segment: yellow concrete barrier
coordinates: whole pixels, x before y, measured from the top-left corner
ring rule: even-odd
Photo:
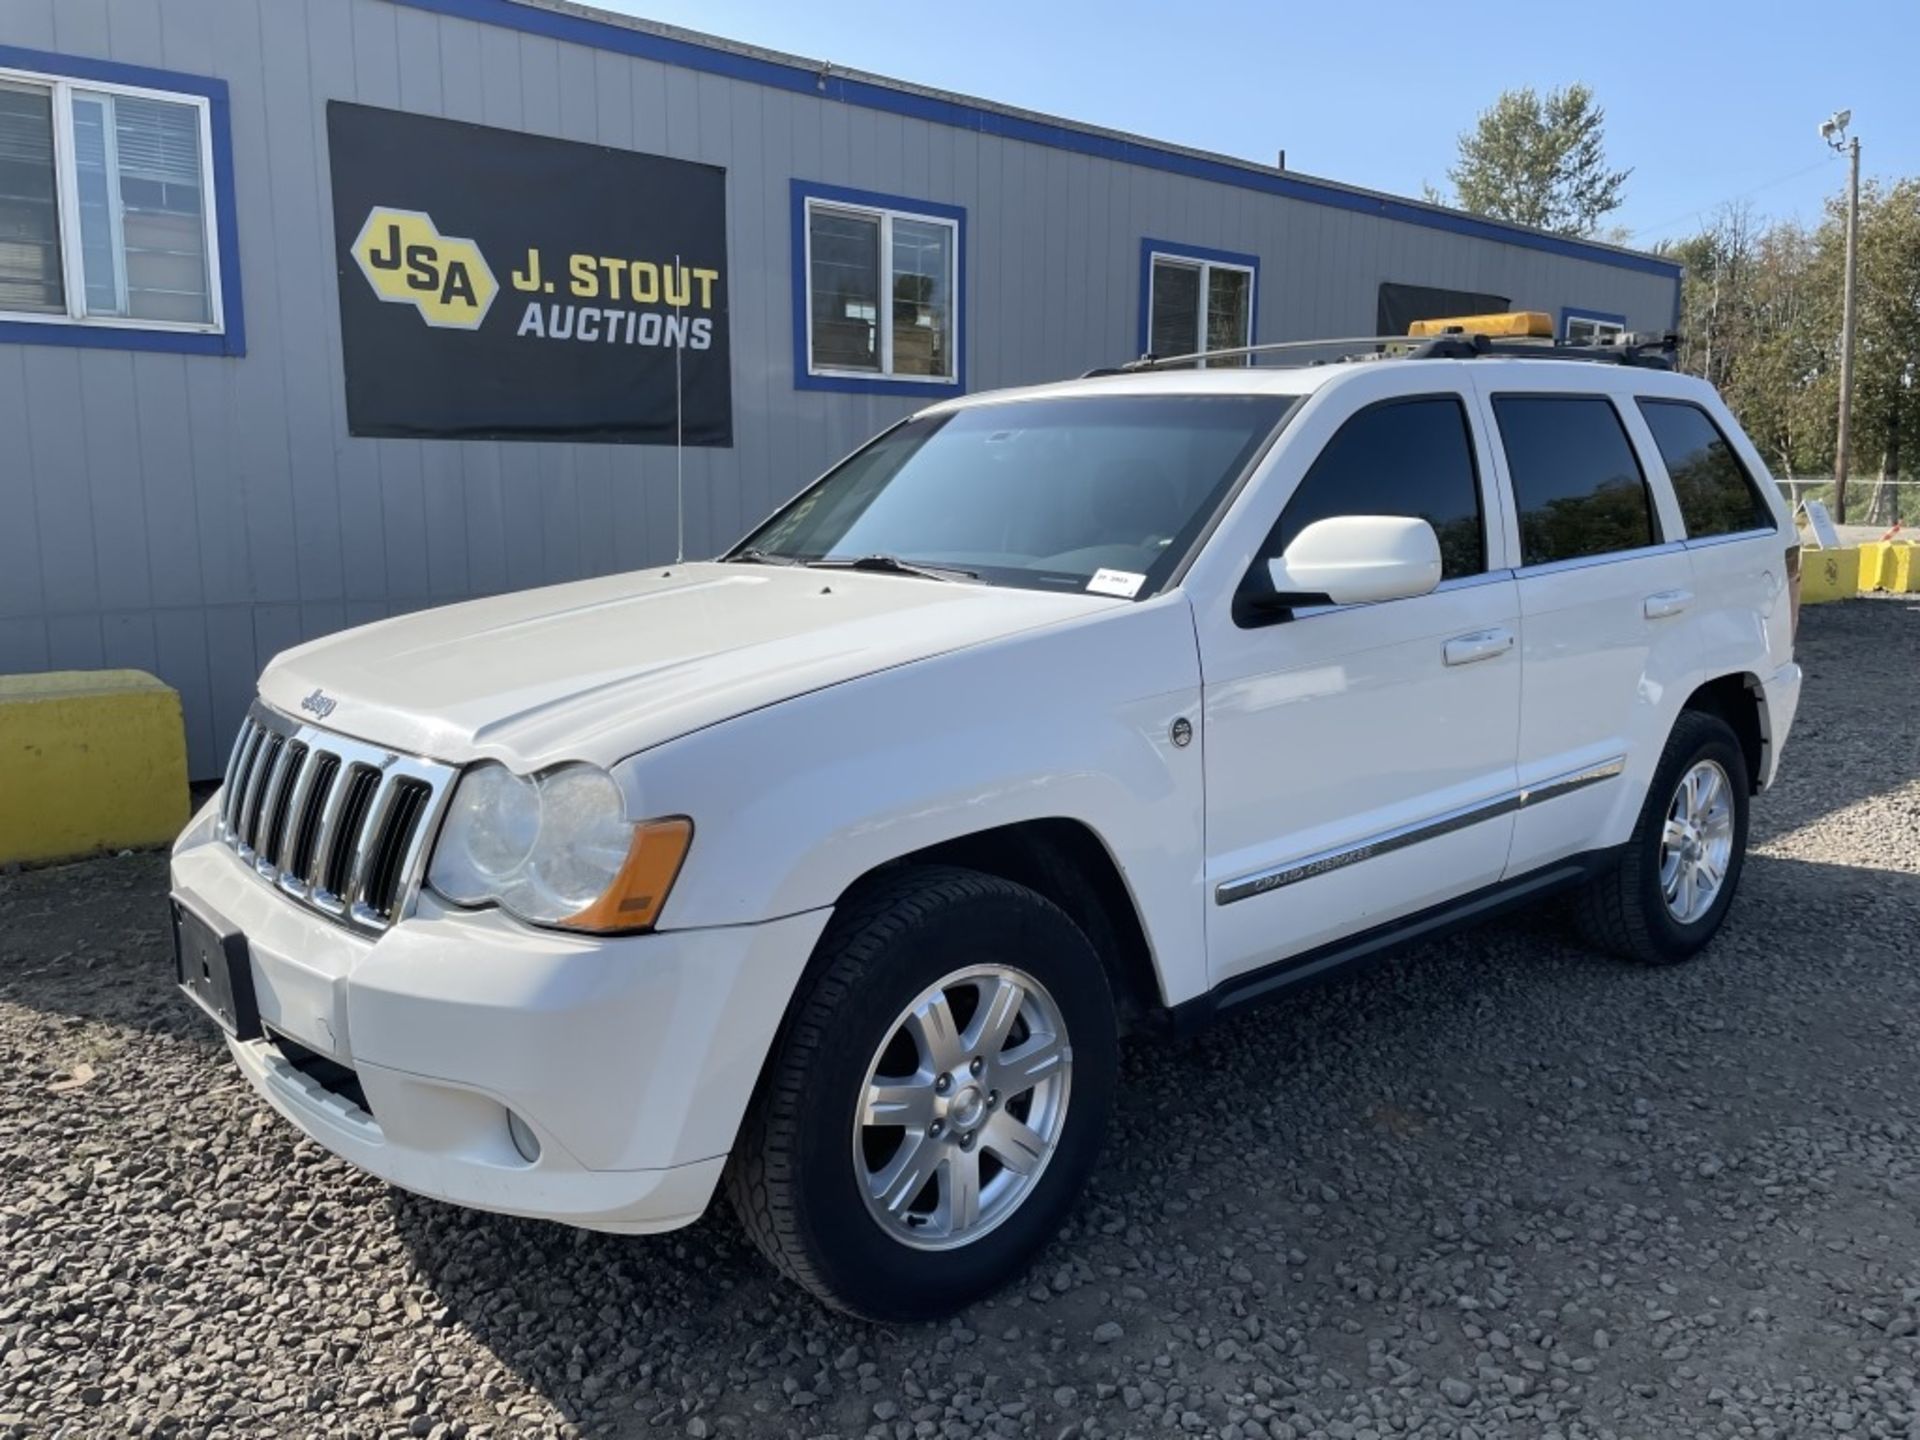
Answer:
[[[1889,541],[1864,542],[1859,548],[1860,553],[1858,587],[1861,593],[1888,588],[1883,582],[1883,574],[1891,570],[1892,562],[1888,552],[1893,548]]]
[[[1896,593],[1920,593],[1920,545],[1913,542],[1900,542],[1889,545],[1889,555],[1883,562],[1880,577],[1882,589]]]
[[[1804,549],[1801,556],[1801,603],[1818,603],[1857,596],[1860,586],[1860,551],[1858,547],[1845,547],[1837,549]]]
[[[1916,564],[1916,545],[1913,541],[1897,539],[1870,543],[1862,546],[1861,591],[1876,590],[1894,593],[1909,593],[1920,587],[1920,564]]]
[[[0,676],[0,863],[66,858],[112,849],[170,842],[189,816],[183,720],[178,694],[150,674],[132,669]]]
[[[1859,547],[1861,552],[1859,586],[1861,593],[1875,590],[1893,593],[1912,593],[1920,589],[1920,562],[1916,562],[1916,543],[1910,540],[1896,539],[1864,543]]]

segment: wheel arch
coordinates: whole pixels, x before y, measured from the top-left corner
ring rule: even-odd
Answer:
[[[869,886],[913,866],[951,865],[990,874],[1030,888],[1059,907],[1081,929],[1107,969],[1124,1031],[1150,1025],[1167,1012],[1167,1001],[1139,906],[1110,850],[1092,828],[1077,818],[1053,817],[1014,822],[950,838],[886,861],[853,880],[835,903],[838,908]]]
[[[1766,773],[1767,748],[1769,744],[1767,712],[1760,678],[1749,671],[1727,673],[1701,683],[1690,693],[1680,710],[1710,713],[1723,720],[1738,736],[1747,767],[1749,791],[1757,792]]]

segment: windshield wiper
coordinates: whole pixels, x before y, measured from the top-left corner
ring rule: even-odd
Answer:
[[[802,562],[796,558],[774,554],[755,548],[750,547],[738,551],[726,558],[726,563],[749,563],[786,566],[800,565]]]
[[[807,562],[810,568],[848,569],[908,575],[942,581],[950,581],[955,579],[978,580],[978,572],[955,567],[926,565],[904,560],[890,554],[875,553],[853,558],[824,558]]]

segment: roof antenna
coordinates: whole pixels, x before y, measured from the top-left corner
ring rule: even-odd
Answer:
[[[676,419],[675,429],[676,491],[676,564],[685,563],[684,461],[683,397],[682,384],[682,344],[676,343],[674,347]],[[678,274],[682,258],[677,253],[674,259],[677,279],[684,283],[684,277]]]

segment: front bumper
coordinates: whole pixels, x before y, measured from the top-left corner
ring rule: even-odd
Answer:
[[[274,1108],[331,1152],[405,1189],[462,1205],[619,1232],[667,1229],[694,1220],[708,1203],[787,1001],[829,913],[822,910],[756,925],[600,939],[536,930],[494,912],[458,912],[423,895],[417,912],[376,937],[358,934],[286,900],[214,837],[205,811],[175,845],[172,888],[198,911],[245,934],[265,1039],[228,1042],[241,1070]],[[367,1104],[318,1079],[277,1036],[351,1070]],[[537,1158],[525,1159],[509,1128],[510,1112],[538,1139]]]

